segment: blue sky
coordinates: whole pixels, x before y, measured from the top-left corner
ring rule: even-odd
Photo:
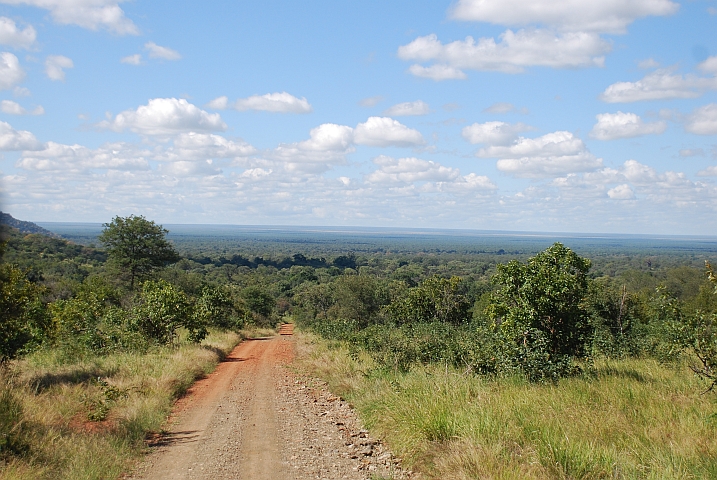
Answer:
[[[25,220],[106,222],[116,215],[140,214],[162,223],[383,226],[608,233],[715,234],[717,216],[717,1],[631,0],[533,0],[233,2],[78,0],[0,0],[0,184],[3,210]]]

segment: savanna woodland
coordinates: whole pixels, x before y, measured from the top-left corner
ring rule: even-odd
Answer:
[[[561,243],[509,252],[462,243],[455,248],[406,242],[244,242],[207,238],[169,240],[166,229],[143,216],[115,217],[96,238],[78,244],[21,223],[5,227],[0,283],[0,478],[119,478],[145,453],[147,436],[160,431],[173,402],[198,378],[207,373],[245,336],[276,328],[281,322],[295,322],[303,346],[295,367],[328,381],[330,388],[353,404],[367,428],[382,438],[407,465],[426,478],[717,478],[717,281],[706,254],[687,249],[576,251]]]

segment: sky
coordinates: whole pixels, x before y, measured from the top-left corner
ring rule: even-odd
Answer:
[[[43,222],[109,222],[114,216],[142,215],[159,223],[394,227],[526,231],[715,235],[717,231],[717,0],[492,0],[292,1],[0,0],[0,208],[19,219]]]

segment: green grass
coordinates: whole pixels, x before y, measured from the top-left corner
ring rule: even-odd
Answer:
[[[245,336],[255,332],[231,333],[214,332],[200,345],[185,344],[179,347],[158,348],[146,354],[119,353],[105,356],[92,356],[70,362],[60,351],[48,350],[36,353],[10,366],[0,387],[0,402],[4,397],[6,404],[20,407],[21,413],[12,418],[14,449],[0,449],[0,479],[112,479],[126,473],[146,450],[145,439],[148,433],[161,431],[175,399],[182,395],[196,379],[212,371],[220,360]]]
[[[686,367],[670,368],[651,360],[598,361],[585,375],[562,380],[557,384],[531,384],[519,378],[490,380],[444,367],[435,366],[415,368],[404,374],[376,369],[368,357],[351,358],[345,348],[330,349],[315,337],[304,337],[303,368],[327,381],[333,389],[354,404],[367,427],[388,443],[397,455],[428,478],[563,479],[688,479],[717,478],[717,396],[713,393],[701,395],[705,387]]]

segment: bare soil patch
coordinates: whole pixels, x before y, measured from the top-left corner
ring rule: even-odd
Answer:
[[[399,463],[383,445],[362,429],[353,411],[346,402],[328,392],[324,383],[296,375],[288,366],[294,358],[294,342],[290,330],[285,327],[280,336],[247,340],[240,344],[212,374],[197,382],[177,404],[166,433],[153,439],[149,456],[131,478],[138,479],[318,479],[366,479],[372,476],[383,478],[408,478],[407,474],[401,471]]]

